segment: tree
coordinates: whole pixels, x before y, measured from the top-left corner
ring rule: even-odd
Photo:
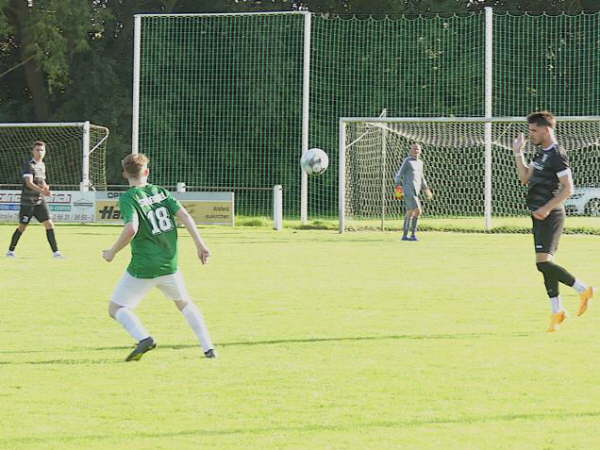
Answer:
[[[546,0],[470,0],[468,6],[470,10],[475,11],[479,10],[487,6],[493,7],[496,12],[507,12],[515,14],[521,14],[525,13],[536,14],[546,13],[551,14],[558,14],[562,13],[575,14],[584,11],[590,12],[595,11],[600,11],[600,3],[596,0],[555,0],[550,2]]]
[[[51,96],[69,84],[72,58],[76,55],[89,49],[88,40],[89,34],[98,31],[101,21],[94,17],[94,11],[89,3],[78,0],[38,0],[30,2],[25,0],[3,0],[0,4],[0,19],[3,61],[9,67],[1,72],[13,74],[9,79],[10,90],[13,96],[13,100],[32,103],[33,120],[46,121],[51,115]],[[24,77],[18,77],[18,72],[9,70],[16,67],[22,68]]]

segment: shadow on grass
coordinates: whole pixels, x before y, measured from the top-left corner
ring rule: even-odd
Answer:
[[[292,344],[306,344],[328,342],[340,342],[398,340],[445,340],[468,339],[486,337],[500,336],[500,335],[492,333],[466,333],[462,334],[442,334],[420,335],[394,335],[372,336],[340,337],[317,337],[311,338],[281,339],[250,341],[238,341],[217,343],[216,347],[221,348],[226,347],[249,346],[271,345]],[[160,345],[161,348],[176,349],[197,348],[197,345],[184,344],[178,345]],[[515,332],[501,336],[509,337],[526,337],[530,335],[525,332]],[[104,347],[96,348],[93,350],[123,350],[131,347],[117,346],[119,347]]]
[[[109,359],[55,359],[53,360],[25,361],[0,361],[0,366],[5,365],[92,365],[113,364],[117,362],[125,362],[121,360]]]
[[[420,335],[395,335],[373,336],[305,338],[299,339],[281,339],[250,341],[225,342],[216,344],[217,348],[248,346],[293,344],[304,344],[336,342],[382,341],[387,340],[457,340],[499,336],[493,333],[465,333],[463,334],[442,334]],[[54,359],[39,361],[0,361],[0,365],[22,365],[26,364],[33,365],[51,365],[58,364],[65,365],[88,364],[108,364],[123,361],[111,359]],[[6,351],[0,351],[0,354],[30,354],[35,353],[109,351],[121,351],[132,350],[132,345],[126,346],[94,347],[96,348],[81,347],[66,349],[49,349],[29,351],[20,351],[16,350]],[[198,344],[162,344],[158,343],[158,347],[164,349],[179,350],[192,348],[197,350]],[[523,332],[515,332],[502,336],[507,337],[526,337],[530,334]]]
[[[331,432],[344,432],[374,428],[408,428],[437,425],[457,425],[480,424],[500,422],[529,421],[535,422],[555,419],[578,418],[591,418],[600,417],[600,411],[585,411],[581,412],[529,413],[485,416],[470,416],[421,418],[392,421],[375,421],[345,425],[310,424],[294,426],[283,426],[248,428],[237,428],[217,430],[213,429],[200,429],[165,432],[138,432],[127,434],[104,434],[49,436],[29,436],[10,438],[0,438],[0,444],[21,444],[60,441],[67,442],[93,440],[116,440],[123,439],[131,443],[140,438],[144,439],[192,436],[216,436],[283,433],[281,432],[300,433]]]

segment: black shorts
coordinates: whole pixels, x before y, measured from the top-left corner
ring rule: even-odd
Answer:
[[[25,205],[21,204],[19,214],[19,223],[24,224],[29,224],[33,216],[41,223],[46,221],[50,219],[50,215],[48,207],[45,201],[43,201],[39,204],[35,205]]]
[[[565,217],[565,213],[564,209],[553,209],[550,213],[544,220],[535,219],[532,215],[533,227],[533,231],[535,250],[536,253],[543,253],[554,254],[557,250],[559,241],[564,227]]]

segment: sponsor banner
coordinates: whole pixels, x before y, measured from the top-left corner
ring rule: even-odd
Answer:
[[[209,224],[234,225],[234,216],[233,199],[229,202],[205,201],[180,200],[182,204],[198,224]]]
[[[95,213],[94,215],[95,196],[95,192],[66,191],[53,191],[52,196],[45,198],[49,208],[52,220],[56,222],[86,223],[94,221]],[[9,190],[0,190],[0,222],[17,222],[20,204],[21,191]]]
[[[46,197],[52,220],[56,222],[87,223],[91,222],[104,223],[121,223],[121,217],[118,205],[118,200],[123,191],[105,191],[91,192],[69,191],[55,191],[51,197]],[[207,224],[234,225],[234,194],[230,192],[178,192],[173,194],[189,212],[198,224]],[[0,222],[18,222],[21,191],[0,190]]]
[[[177,192],[173,194],[182,204],[198,224],[234,225],[234,194],[231,192]],[[95,221],[99,223],[121,223],[121,216],[118,203],[118,199],[123,192],[113,191],[96,192]]]

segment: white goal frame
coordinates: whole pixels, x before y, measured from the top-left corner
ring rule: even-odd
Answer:
[[[82,143],[81,145],[82,169],[80,185],[80,191],[85,192],[89,191],[91,186],[90,179],[90,155],[108,139],[110,133],[108,128],[101,126],[91,124],[88,120],[84,122],[75,122],[21,123],[0,123],[0,128],[68,128],[82,128]],[[93,129],[104,131],[105,136],[91,148],[90,131]]]
[[[484,165],[484,229],[489,232],[492,228],[492,147],[493,143],[491,129],[493,123],[526,123],[526,117],[401,117],[397,118],[385,117],[340,117],[339,122],[339,160],[338,187],[339,201],[338,205],[339,223],[339,232],[343,233],[346,227],[346,127],[352,123],[372,123],[376,124],[397,123],[480,123],[484,130]],[[563,121],[570,122],[600,122],[600,116],[560,116],[556,117],[558,124]],[[382,202],[382,230],[383,228],[383,218],[385,214],[385,202]],[[385,133],[382,140],[385,147]],[[385,148],[382,148],[382,154],[385,154]],[[353,145],[358,140],[348,145]]]

